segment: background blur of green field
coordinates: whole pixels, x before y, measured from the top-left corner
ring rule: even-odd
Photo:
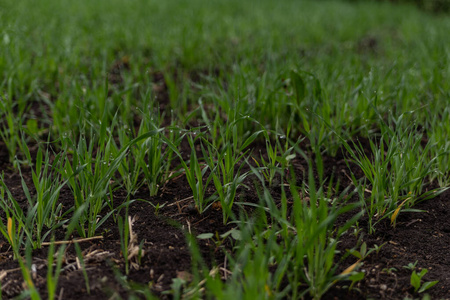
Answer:
[[[196,103],[199,95],[186,84],[190,74],[214,70],[217,75],[200,91],[208,102],[216,93],[217,82],[222,79],[235,84],[241,98],[265,98],[264,94],[273,89],[277,76],[293,68],[313,73],[320,81],[333,111],[345,110],[346,120],[336,120],[350,126],[362,111],[355,111],[358,102],[371,100],[377,92],[381,111],[392,111],[396,114],[429,105],[417,112],[415,118],[426,127],[428,117],[439,115],[447,105],[449,85],[449,62],[448,35],[450,24],[449,18],[444,16],[432,16],[406,5],[392,6],[386,3],[355,3],[328,1],[305,2],[300,1],[111,1],[84,2],[52,1],[9,3],[5,1],[1,8],[1,28],[0,69],[2,73],[2,89],[10,88],[16,100],[39,99],[39,90],[58,98],[54,109],[62,106],[65,113],[80,97],[80,85],[94,90],[104,84],[105,74],[115,61],[126,55],[130,60],[131,72],[125,74],[125,89],[135,83],[148,84],[149,70],[163,71],[168,78],[177,76],[176,86],[171,93],[173,107],[186,109],[186,102]],[[70,128],[78,117],[67,120],[61,115],[62,124]]]

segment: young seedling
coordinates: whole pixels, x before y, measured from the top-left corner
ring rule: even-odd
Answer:
[[[214,243],[216,246],[216,250],[220,248],[220,247],[224,242],[227,237],[231,237],[232,239],[237,241],[242,239],[241,238],[241,231],[235,228],[231,230],[230,230],[223,234],[218,234],[220,233],[216,232],[215,235],[212,233],[204,233],[197,236],[197,239],[206,240],[211,239]]]
[[[387,243],[384,243],[380,246],[379,246],[375,244],[373,248],[367,249],[367,245],[365,241],[361,246],[359,251],[353,249],[349,250],[347,250],[348,252],[356,257],[361,261],[367,258],[371,253],[375,251],[377,255],[381,250],[381,248]]]
[[[221,151],[214,148],[212,144],[205,140],[202,141],[208,144],[207,149],[202,145],[202,150],[207,164],[211,172],[211,176],[213,181],[223,214],[223,221],[225,225],[231,215],[232,217],[232,207],[239,187],[243,185],[243,181],[247,177],[248,172],[242,174],[240,173],[243,166],[240,162],[246,153],[234,153],[233,148],[228,145]]]
[[[409,263],[408,265],[404,266],[402,267],[411,271],[414,271],[416,268],[418,262],[417,260],[413,263]]]
[[[188,136],[188,140],[191,150],[189,165],[181,158],[181,162],[185,172],[188,183],[193,193],[193,196],[197,211],[201,214],[211,205],[211,198],[206,196],[206,192],[211,180],[213,179],[211,171],[207,176],[207,172],[209,171],[209,165],[201,164],[197,156],[194,143],[198,139]]]
[[[351,290],[356,283],[356,282],[360,281],[364,278],[365,274],[364,272],[356,272],[353,270],[359,266],[362,262],[365,259],[374,251],[378,254],[384,244],[380,246],[376,245],[368,250],[367,249],[367,244],[364,242],[361,246],[359,251],[353,249],[351,250],[347,250],[348,252],[358,258],[358,261],[355,263],[350,267],[348,269],[341,273],[341,275],[345,275],[352,274],[346,279],[352,281],[351,285],[349,286],[349,290]]]
[[[414,292],[422,293],[423,292],[429,289],[438,283],[438,281],[434,281],[426,282],[422,283],[422,279],[428,271],[427,269],[422,269],[419,274],[414,271],[412,272],[410,282],[411,284],[414,288]]]
[[[390,268],[386,268],[382,269],[382,272],[384,272],[388,274],[389,275],[391,275],[398,271],[396,268],[392,267]]]

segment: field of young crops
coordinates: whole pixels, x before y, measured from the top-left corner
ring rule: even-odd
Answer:
[[[450,297],[450,190],[450,16],[422,11],[412,5],[372,2],[269,0],[242,1],[48,0],[1,1],[0,7],[0,299],[437,299]]]

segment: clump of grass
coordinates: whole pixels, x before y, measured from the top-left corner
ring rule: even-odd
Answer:
[[[248,121],[247,116],[236,120],[220,128],[220,134],[222,138],[222,144],[218,147],[214,147],[214,142],[210,142],[203,137],[202,151],[207,164],[211,172],[211,174],[218,198],[221,204],[223,215],[223,221],[225,225],[228,221],[229,217],[233,215],[232,208],[239,187],[243,185],[244,180],[247,176],[249,172],[241,173],[241,170],[244,165],[243,161],[250,145],[263,131],[256,131],[248,137],[241,139],[238,135],[238,124]],[[204,142],[207,146],[203,146]]]
[[[172,166],[172,162],[176,155],[174,150],[179,148],[181,142],[184,136],[181,134],[182,130],[173,125],[167,128],[161,127],[161,116],[159,112],[146,114],[142,111],[142,120],[136,136],[139,136],[149,132],[154,132],[155,134],[138,142],[130,148],[130,154],[125,157],[123,162],[118,170],[120,173],[126,189],[132,196],[145,183],[148,187],[150,192],[150,196],[155,196],[161,187],[173,174],[170,169]],[[131,129],[118,131],[120,144],[125,146],[131,139]],[[146,109],[150,109],[153,105],[145,101],[143,105]],[[142,181],[141,174],[144,178]]]
[[[356,163],[364,173],[365,177],[360,183],[353,175],[353,180],[360,192],[360,196],[369,217],[369,232],[374,232],[376,223],[387,217],[391,217],[393,224],[400,211],[412,211],[411,207],[416,203],[436,196],[443,189],[427,189],[431,179],[438,170],[437,159],[441,154],[431,155],[434,145],[429,142],[423,147],[421,143],[423,135],[416,126],[405,125],[402,114],[398,119],[392,119],[392,125],[381,123],[381,135],[378,142],[369,139],[371,154],[366,154],[362,145],[353,143],[355,150],[345,143],[352,162]],[[368,192],[370,196],[366,198],[364,192]]]
[[[7,218],[11,218],[14,222],[18,222],[18,234],[14,243],[17,247],[21,247],[24,241],[24,234],[31,244],[33,248],[39,248],[44,240],[57,228],[62,226],[66,222],[67,212],[63,212],[61,203],[56,203],[59,197],[60,191],[66,184],[59,175],[57,171],[62,165],[61,154],[56,155],[50,163],[50,154],[48,150],[44,153],[41,147],[39,147],[36,156],[36,160],[34,164],[24,139],[21,140],[24,146],[26,160],[30,166],[34,165],[31,171],[33,184],[34,196],[32,196],[19,166],[19,171],[21,175],[21,182],[23,191],[27,200],[26,207],[23,207],[13,196],[1,177],[1,185],[0,206],[5,213]]]
[[[117,149],[113,139],[106,129],[103,124],[96,144],[93,142],[97,139],[92,130],[90,136],[91,140],[89,144],[83,134],[76,145],[70,139],[66,138],[65,141],[66,151],[72,154],[70,158],[66,157],[63,168],[60,169],[61,174],[68,182],[68,184],[74,196],[74,210],[76,211],[80,209],[84,212],[79,220],[78,233],[84,237],[92,237],[101,225],[117,210],[127,205],[127,202],[123,203],[116,207],[113,201],[113,193],[114,189],[121,186],[115,181],[115,172],[118,171],[124,160],[131,148],[141,141],[157,135],[159,131],[155,130],[144,133],[130,141],[120,149]],[[100,213],[107,208],[107,212],[103,215]]]
[[[268,131],[263,131],[264,135],[266,147],[267,162],[263,155],[260,155],[260,162],[254,158],[253,159],[255,163],[258,167],[261,173],[271,188],[275,185],[275,177],[278,173],[283,177],[290,166],[290,161],[296,157],[294,150],[303,139],[298,139],[296,143],[291,143],[289,138],[290,128],[288,128],[286,134],[281,133],[281,134],[274,133],[275,137],[275,145],[272,145],[270,137]]]
[[[15,167],[18,167],[16,156],[19,149],[23,151],[23,145],[21,142],[21,136],[23,117],[26,107],[27,102],[26,99],[16,99],[14,88],[15,82],[11,76],[0,85],[0,89],[7,92],[0,94],[0,140],[4,142],[8,152],[9,162],[13,163]],[[15,114],[14,111],[18,111]]]
[[[212,204],[212,197],[207,197],[206,194],[208,187],[210,183],[213,178],[210,171],[208,175],[209,167],[207,164],[202,164],[199,159],[196,152],[195,141],[201,140],[200,136],[194,130],[193,134],[195,137],[187,134],[187,138],[191,151],[189,161],[188,163],[184,161],[180,153],[178,152],[188,183],[193,193],[193,197],[197,211],[201,214]]]

